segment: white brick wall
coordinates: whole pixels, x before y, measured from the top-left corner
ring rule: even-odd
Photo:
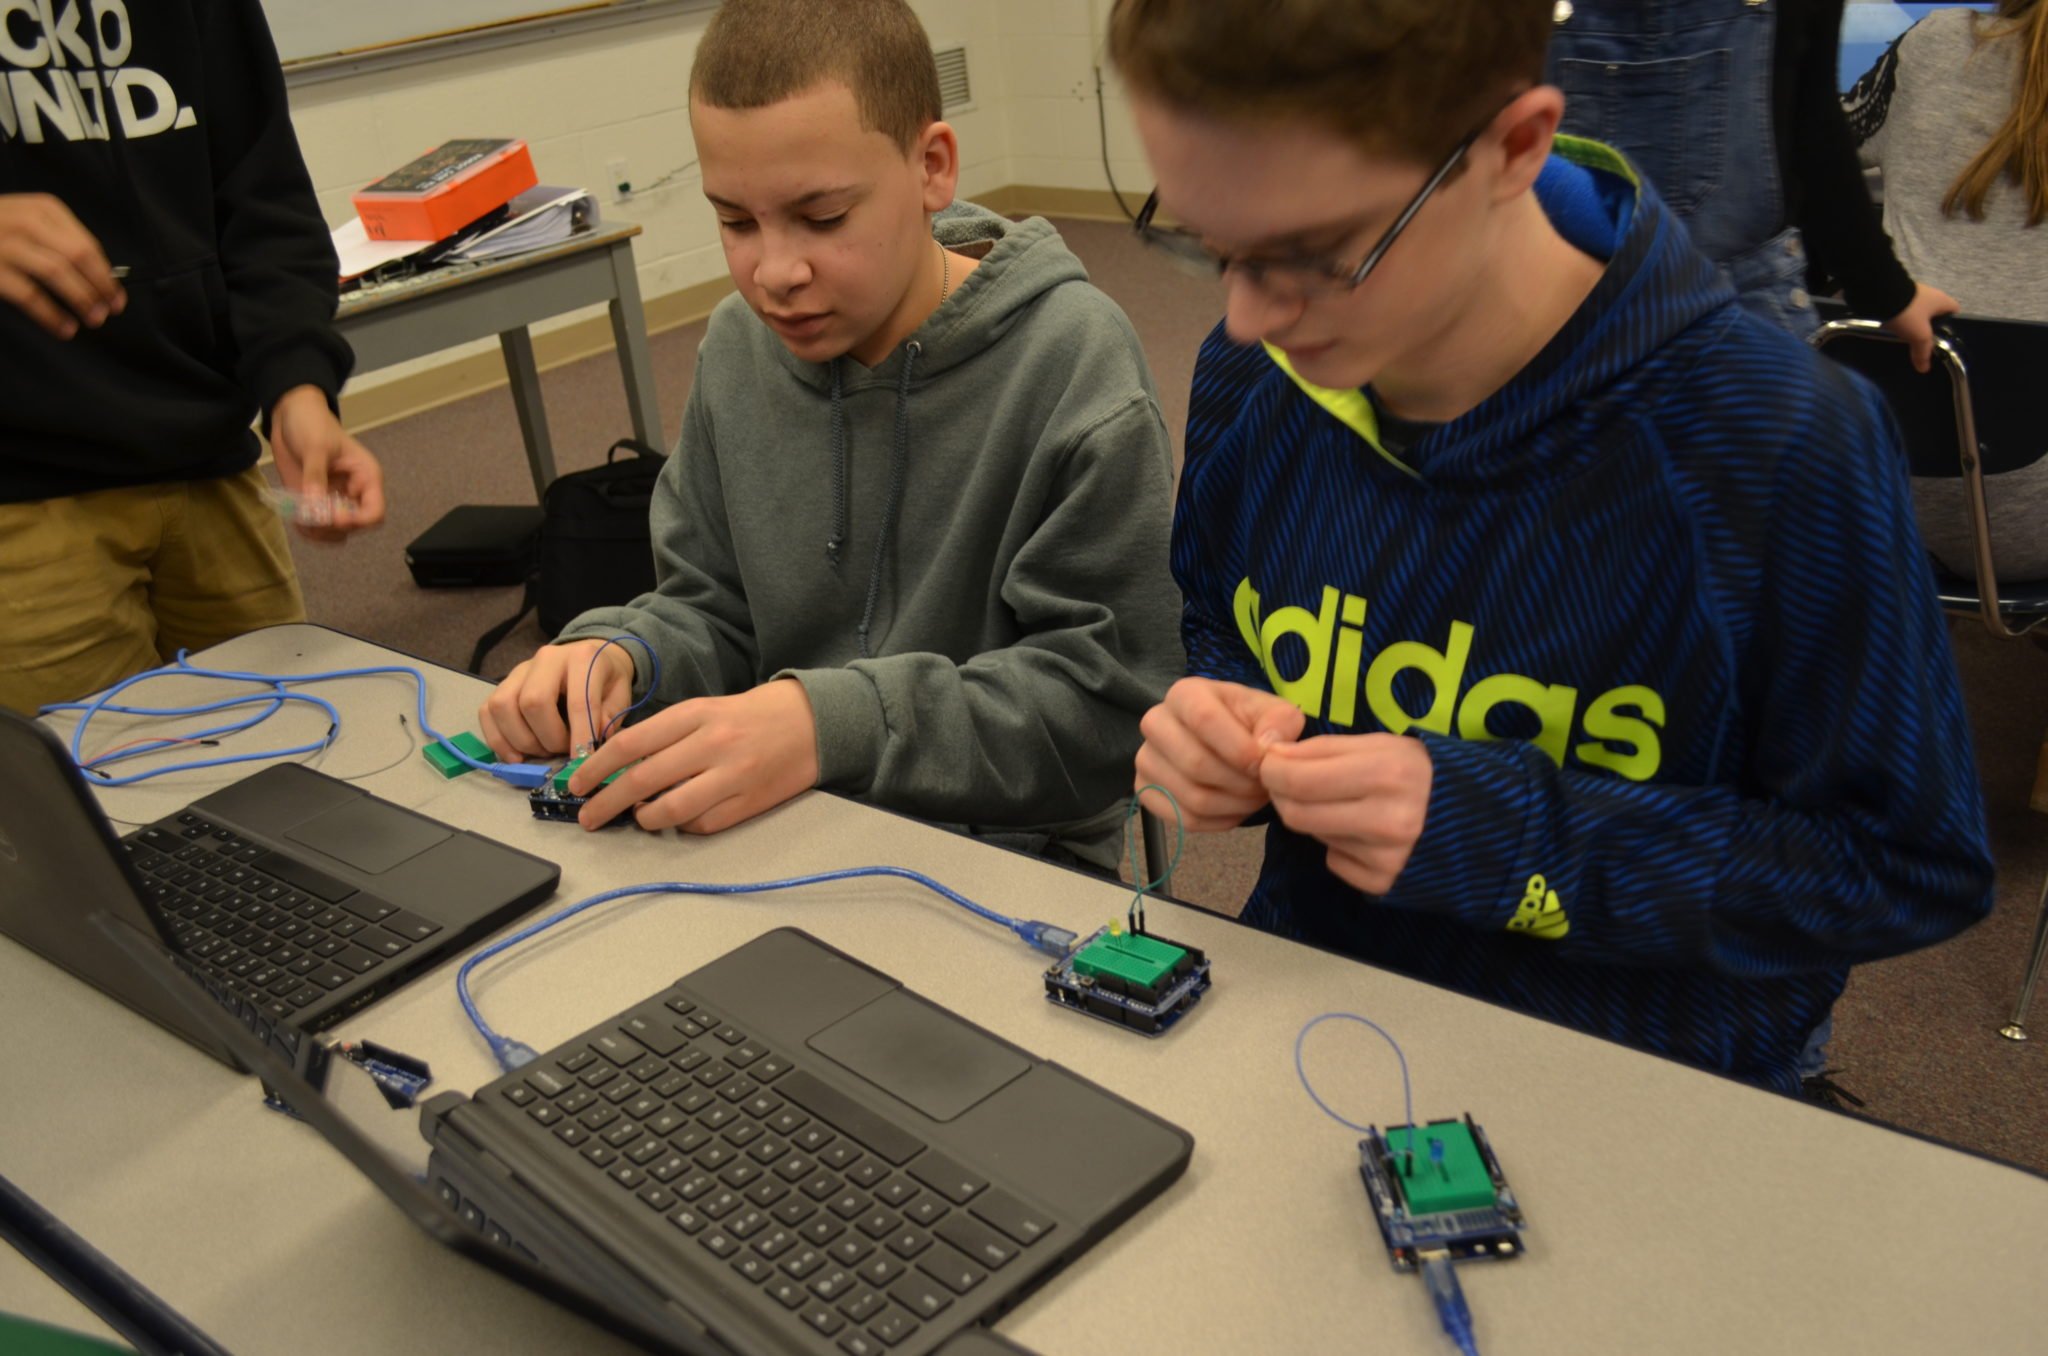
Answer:
[[[606,163],[623,157],[632,181],[644,185],[694,158],[687,120],[687,75],[709,13],[697,12],[293,89],[293,120],[325,214],[333,225],[350,217],[352,192],[440,141],[459,136],[520,135],[529,141],[542,182],[587,186],[602,194],[606,216],[640,223],[645,233],[635,242],[642,292],[649,299],[718,278],[724,269],[713,218],[694,172],[618,205],[610,202]],[[969,197],[1011,184],[1103,189],[1095,114],[1093,63],[1110,0],[910,0],[934,41],[967,44],[975,107],[955,120],[963,152],[962,195]],[[1112,156],[1118,182],[1134,203],[1150,184],[1123,102],[1112,86],[1109,107]],[[495,345],[486,342],[358,379],[364,388]]]
[[[1110,161],[1117,185],[1134,208],[1149,189],[1150,180],[1122,92],[1106,62],[1106,28],[1112,0],[993,0],[1003,35],[1003,73],[1009,85],[1011,180],[1017,184],[1100,190],[1106,188],[1094,83],[1096,61],[1103,63]]]

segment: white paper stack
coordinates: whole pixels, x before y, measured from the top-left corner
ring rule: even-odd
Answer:
[[[477,262],[542,248],[568,240],[572,235],[596,225],[601,218],[596,198],[586,190],[540,185],[514,197],[509,204],[509,217],[504,223],[484,233],[448,254],[447,260]]]

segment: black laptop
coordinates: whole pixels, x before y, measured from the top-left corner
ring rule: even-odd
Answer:
[[[1188,1133],[916,996],[889,977],[793,928],[767,932],[468,1096],[442,1094],[423,1106],[419,1127],[431,1144],[425,1191],[332,1100],[363,1075],[340,1062],[319,1094],[199,998],[151,941],[112,919],[99,922],[116,946],[190,1009],[430,1235],[656,1350],[698,1353],[945,1356],[1010,1349],[983,1328],[1156,1196],[1185,1171],[1194,1143]]]
[[[277,764],[206,796],[178,813],[118,840],[68,753],[48,728],[0,710],[0,931],[230,1064],[239,1063],[223,1043],[123,959],[86,920],[102,909],[160,938],[227,1009],[291,1060],[306,1033],[331,1025],[490,933],[553,893],[560,869],[549,862],[406,810],[297,764]]]

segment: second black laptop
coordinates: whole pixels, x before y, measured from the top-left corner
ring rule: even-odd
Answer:
[[[444,1092],[422,1108],[433,1186],[468,1225],[650,1328],[710,1336],[723,1348],[756,1356],[909,1356],[965,1351],[955,1340],[994,1320],[1166,1188],[1187,1166],[1194,1141],[1184,1130],[912,993],[895,979],[797,930],[782,927],[720,957],[467,1097]]]
[[[0,710],[0,912],[0,931],[230,1064],[240,1062],[85,923],[100,908],[164,940],[220,1002],[290,1059],[298,1056],[302,1033],[330,1026],[518,916],[554,892],[560,868],[546,861],[420,815],[296,764],[275,765],[206,796],[179,812],[118,841],[76,766],[50,729]]]
[[[768,931],[467,1096],[443,1093],[422,1109],[428,1191],[385,1094],[341,1061],[317,1090],[208,1001],[155,940],[104,914],[93,919],[107,950],[226,1046],[415,1223],[442,1244],[559,1302],[650,1351],[682,1356],[991,1356],[1022,1350],[984,1328],[1111,1232],[1184,1173],[1193,1145],[1187,1132],[919,997],[889,976],[793,928]]]

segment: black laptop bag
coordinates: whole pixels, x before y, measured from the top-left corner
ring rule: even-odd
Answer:
[[[592,608],[622,604],[654,588],[655,577],[649,515],[655,486],[667,459],[660,451],[629,437],[612,444],[602,465],[560,476],[547,487],[542,500],[542,517],[535,563],[518,613],[479,637],[469,667],[478,674],[487,655],[531,611],[537,611],[542,630],[551,639],[581,613]]]
[[[538,506],[492,506],[464,505],[451,510],[405,547],[405,561],[417,585],[425,589],[523,584],[533,573],[543,513]]]

